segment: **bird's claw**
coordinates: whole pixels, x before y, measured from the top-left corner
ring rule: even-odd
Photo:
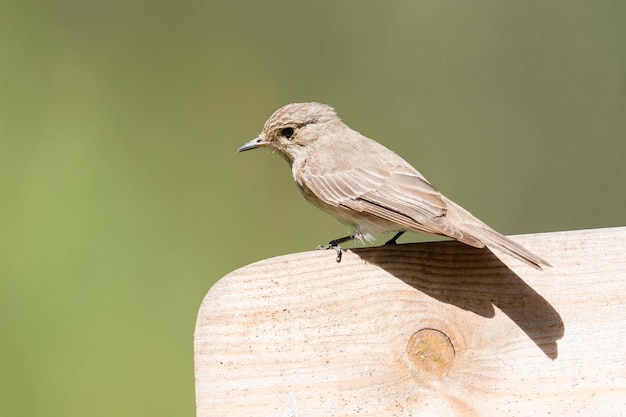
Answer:
[[[336,260],[338,263],[341,262],[342,258],[342,251],[340,246],[336,244],[329,243],[329,244],[324,245],[320,245],[315,249],[319,250],[323,250],[334,249],[337,255]]]

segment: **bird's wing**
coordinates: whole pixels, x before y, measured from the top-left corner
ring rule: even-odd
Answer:
[[[305,185],[308,189],[326,204],[335,207],[341,207],[381,218],[398,225],[398,230],[411,230],[434,234],[445,235],[465,242],[473,246],[482,247],[482,243],[458,230],[445,219],[447,205],[441,194],[416,170],[401,158],[380,145],[382,158],[376,155],[354,158],[354,154],[350,153],[350,160],[343,159],[341,151],[334,150],[334,154],[329,160],[328,155],[320,155],[320,159],[306,164]]]

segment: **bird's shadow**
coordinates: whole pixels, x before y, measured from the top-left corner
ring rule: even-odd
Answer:
[[[394,245],[371,248],[351,249],[354,253],[366,262],[377,265],[414,288],[441,302],[453,305],[486,318],[495,317],[494,305],[505,314],[551,359],[556,359],[558,355],[557,341],[564,335],[564,325],[560,316],[550,303],[527,284],[488,249],[478,249],[467,246],[455,241]]]

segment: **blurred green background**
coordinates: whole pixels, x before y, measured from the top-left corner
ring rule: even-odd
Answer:
[[[319,101],[333,105],[346,123],[400,153],[447,195],[505,234],[626,225],[626,3],[622,1],[396,2],[348,1],[289,2],[283,1],[24,1],[0,3],[0,416],[182,416],[195,414],[192,346],[195,317],[203,296],[216,280],[236,268],[267,257],[310,249],[348,232],[346,227],[306,204],[293,184],[285,161],[262,150],[236,155],[234,149],[257,134],[274,109],[293,101]],[[401,241],[420,240],[415,234]]]

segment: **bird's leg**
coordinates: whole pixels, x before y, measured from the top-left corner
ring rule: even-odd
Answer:
[[[385,243],[385,245],[395,245],[397,240],[401,235],[405,233],[404,231],[399,231],[401,232],[396,233],[392,238]]]
[[[341,262],[342,257],[342,253],[340,245],[342,243],[355,239],[355,234],[347,236],[333,240],[332,240],[326,245],[320,245],[316,248],[320,250],[335,249],[337,256],[336,261]]]

